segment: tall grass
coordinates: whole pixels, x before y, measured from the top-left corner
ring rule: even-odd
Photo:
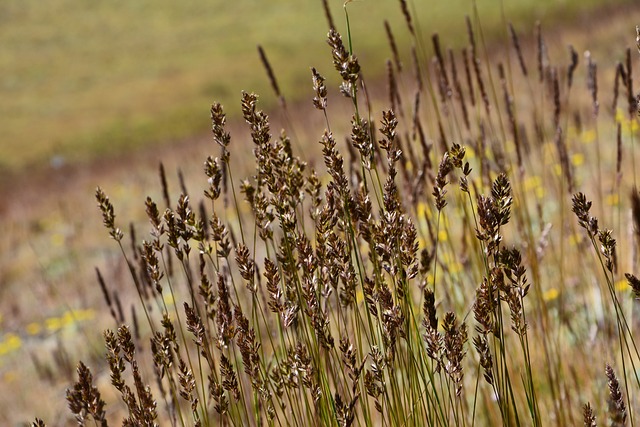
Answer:
[[[205,159],[206,186],[201,201],[185,189],[173,199],[161,168],[163,203],[147,198],[145,204],[151,233],[141,242],[132,236],[129,250],[109,197],[99,187],[96,196],[106,229],[121,250],[140,302],[129,321],[114,305],[108,283],[99,279],[117,329],[104,331],[110,382],[121,398],[120,409],[110,413],[87,365],[78,364],[78,381],[67,392],[69,407],[79,424],[105,425],[119,417],[125,425],[459,425],[595,425],[608,417],[611,425],[635,425],[638,405],[640,355],[634,338],[637,313],[630,291],[640,298],[640,280],[635,275],[640,225],[640,196],[631,183],[636,181],[633,153],[637,126],[631,52],[616,68],[614,104],[604,103],[596,60],[587,54],[583,68],[573,47],[566,63],[555,64],[549,56],[540,24],[532,53],[524,51],[514,27],[503,21],[511,52],[499,58],[488,53],[477,12],[466,20],[468,44],[462,51],[444,50],[436,33],[429,47],[407,3],[400,1],[412,44],[412,59],[401,61],[390,25],[385,28],[394,60],[387,62],[388,98],[380,109],[370,96],[348,25],[344,37],[330,24],[328,42],[333,65],[341,78],[340,93],[350,101],[351,115],[335,118],[326,113],[332,103],[325,77],[312,68],[313,103],[327,124],[319,140],[324,166],[317,170],[304,160],[303,141],[294,141],[284,130],[275,137],[254,93],[242,93],[241,112],[252,134],[255,173],[244,181],[233,173],[236,154],[221,104],[210,107],[215,155]],[[263,50],[259,51],[275,92],[281,97],[275,75]],[[627,92],[625,110],[617,106],[620,84]],[[617,235],[600,224],[616,224]],[[597,219],[589,197],[596,197]]]

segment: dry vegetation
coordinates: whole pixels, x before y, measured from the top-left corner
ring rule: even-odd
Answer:
[[[201,191],[181,174],[176,186],[161,167],[161,186],[148,196],[139,194],[145,208],[129,219],[101,188],[95,192],[104,223],[119,255],[109,252],[97,271],[105,312],[72,312],[69,319],[108,315],[117,326],[105,332],[106,369],[97,339],[87,332],[75,344],[86,349],[87,359],[72,374],[67,345],[57,346],[55,361],[37,364],[43,377],[54,384],[73,375],[75,384],[66,391],[70,411],[80,424],[173,425],[504,425],[635,425],[640,405],[640,356],[635,340],[638,324],[640,217],[640,195],[636,189],[637,111],[633,64],[638,62],[632,25],[601,59],[576,47],[558,51],[540,26],[524,41],[521,32],[504,22],[506,50],[490,54],[483,40],[483,22],[473,15],[460,28],[468,37],[464,49],[448,50],[437,34],[424,39],[409,9],[403,8],[406,29],[411,34],[412,54],[396,52],[392,26],[386,27],[391,55],[387,65],[387,90],[384,96],[368,87],[348,27],[339,33],[329,19],[328,49],[341,82],[338,96],[315,67],[311,73],[315,111],[295,112],[286,102],[265,55],[263,59],[272,87],[281,101],[280,117],[286,131],[276,132],[253,93],[242,94],[241,112],[249,130],[255,168],[245,180],[248,148],[236,142],[220,103],[210,107],[215,154],[206,158]],[[325,130],[315,135],[317,158],[303,140],[318,121]],[[181,170],[194,169],[192,162],[176,161]],[[62,417],[48,422],[62,425],[70,419]],[[86,298],[96,304],[94,291]]]

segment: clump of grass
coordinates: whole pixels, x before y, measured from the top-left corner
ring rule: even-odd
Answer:
[[[164,211],[149,196],[145,202],[151,233],[127,252],[111,201],[101,188],[95,192],[105,227],[121,249],[147,323],[129,328],[113,307],[107,286],[98,271],[100,286],[118,327],[104,333],[111,386],[120,394],[123,425],[334,425],[493,425],[499,420],[505,426],[595,424],[596,411],[605,407],[579,401],[587,393],[602,398],[597,389],[580,387],[601,355],[623,370],[620,381],[607,363],[609,420],[616,426],[635,421],[638,352],[633,335],[633,311],[618,284],[623,268],[613,230],[602,229],[585,194],[573,190],[597,182],[599,194],[605,191],[600,166],[616,162],[615,184],[628,166],[621,166],[620,146],[633,144],[633,129],[610,157],[581,143],[579,130],[569,127],[568,117],[581,111],[570,96],[578,60],[572,49],[566,80],[548,58],[541,27],[537,25],[538,76],[530,75],[514,28],[506,23],[522,75],[516,76],[504,60],[495,67],[487,55],[477,15],[466,19],[469,46],[462,51],[467,87],[463,89],[455,67],[455,53],[443,55],[439,35],[432,36],[433,58],[429,59],[406,2],[400,5],[413,41],[415,69],[430,71],[409,77],[401,67],[390,26],[385,25],[395,60],[388,63],[392,109],[372,110],[350,33],[345,40],[332,23],[328,37],[334,67],[342,80],[339,91],[349,99],[353,115],[332,123],[327,113],[329,93],[323,76],[312,67],[313,104],[324,117],[326,129],[319,137],[324,173],[309,165],[285,131],[274,137],[268,115],[259,109],[257,94],[242,93],[241,112],[250,130],[255,166],[254,174],[241,182],[233,175],[235,154],[222,105],[211,106],[212,134],[221,155],[208,157],[203,165],[207,180],[203,202],[195,206],[183,182],[177,199],[171,199],[163,167],[160,171]],[[67,393],[70,408],[79,423],[108,424],[104,402],[88,368],[80,362],[77,383]],[[602,117],[598,109],[598,82],[594,60],[587,60],[586,121],[597,137]],[[346,128],[347,164],[332,129]],[[577,166],[577,155],[600,161],[595,173]],[[630,63],[614,78],[630,89]],[[603,221],[613,221],[623,208],[618,204],[608,213],[602,205]],[[259,50],[271,83],[280,93],[272,67]],[[411,106],[403,105],[399,87],[413,93]],[[625,277],[637,297],[639,280],[629,272]],[[584,260],[588,244],[595,248],[595,259]],[[577,222],[566,214],[570,196]],[[140,352],[142,337],[150,343],[150,351]],[[570,266],[574,261],[587,264],[580,272]],[[576,230],[576,224],[586,230],[586,242]],[[533,131],[538,137],[530,142],[526,136]],[[583,360],[577,368],[569,360]],[[515,87],[529,89],[523,96]],[[631,201],[637,211],[637,193]]]

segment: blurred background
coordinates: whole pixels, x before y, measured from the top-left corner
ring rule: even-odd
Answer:
[[[208,137],[210,104],[216,100],[224,105],[232,132],[232,147],[249,147],[240,114],[240,90],[259,93],[261,107],[275,116],[274,134],[286,124],[256,49],[261,45],[270,61],[297,128],[298,145],[313,144],[322,130],[322,118],[314,113],[310,129],[305,124],[313,96],[310,69],[313,65],[326,77],[333,93],[338,81],[325,40],[328,26],[321,0],[220,1],[118,0],[91,2],[72,0],[4,0],[0,1],[0,253],[0,424],[13,425],[37,415],[47,417],[52,425],[65,424],[64,390],[70,383],[79,356],[97,364],[102,354],[100,330],[109,325],[93,266],[101,267],[110,285],[128,295],[130,283],[120,283],[123,266],[114,243],[109,240],[93,198],[96,186],[101,184],[113,200],[121,227],[127,229],[130,221],[144,223],[144,196],[160,197],[157,174],[159,162],[164,161],[174,195],[178,193],[176,174],[180,169],[194,194],[200,195],[206,181],[201,166],[206,155],[219,153]],[[633,1],[573,0],[408,0],[419,33],[429,47],[431,34],[437,32],[444,47],[460,48],[467,40],[464,15],[473,15],[476,6],[487,48],[502,49],[508,44],[505,21],[513,22],[525,45],[532,42],[535,22],[541,20],[549,45],[565,50],[567,38],[578,47],[596,43],[604,53],[614,36],[626,46],[634,39],[632,21],[639,13]],[[388,20],[404,63],[411,68],[410,37],[398,0],[362,0],[348,3],[354,49],[372,93],[385,94],[385,62],[391,55],[383,21]],[[328,0],[338,31],[346,33],[343,1]],[[610,30],[623,21],[630,30],[613,34]],[[130,303],[123,300],[125,313]]]
[[[96,3],[65,0],[42,2],[31,0],[4,0],[0,6],[0,66],[2,70],[0,125],[2,140],[0,147],[0,170],[5,174],[31,167],[59,166],[113,155],[145,145],[152,145],[204,133],[208,125],[207,105],[216,99],[228,107],[230,114],[236,114],[240,90],[260,92],[265,108],[273,104],[273,98],[255,47],[261,43],[271,62],[286,97],[293,101],[307,97],[309,92],[309,67],[314,66],[331,78],[329,51],[325,42],[327,24],[320,0],[276,0],[265,2],[242,0],[232,2],[187,0],[179,2],[161,0],[113,1]],[[370,79],[380,77],[385,71],[384,62],[390,54],[383,25],[384,18],[388,20],[395,32],[399,49],[406,54],[410,45],[399,2],[394,0],[359,0],[350,3],[354,47]],[[511,21],[529,31],[537,18],[549,26],[558,21],[570,25],[599,3],[613,4],[596,0],[544,0],[482,1],[476,3],[488,38],[494,39],[502,34],[502,12]],[[427,39],[434,32],[440,32],[447,45],[458,45],[466,39],[463,17],[473,13],[471,0],[433,0],[408,2],[415,9],[420,30]],[[344,29],[345,21],[342,2],[329,0],[337,27]]]

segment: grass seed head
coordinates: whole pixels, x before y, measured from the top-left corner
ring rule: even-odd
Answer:
[[[608,363],[605,370],[608,381],[609,392],[608,405],[609,418],[610,420],[610,425],[614,427],[621,427],[626,425],[627,411],[621,387],[613,369]]]
[[[591,406],[589,402],[588,402],[584,405],[583,410],[583,418],[584,426],[587,427],[597,427],[596,418],[596,417]]]

